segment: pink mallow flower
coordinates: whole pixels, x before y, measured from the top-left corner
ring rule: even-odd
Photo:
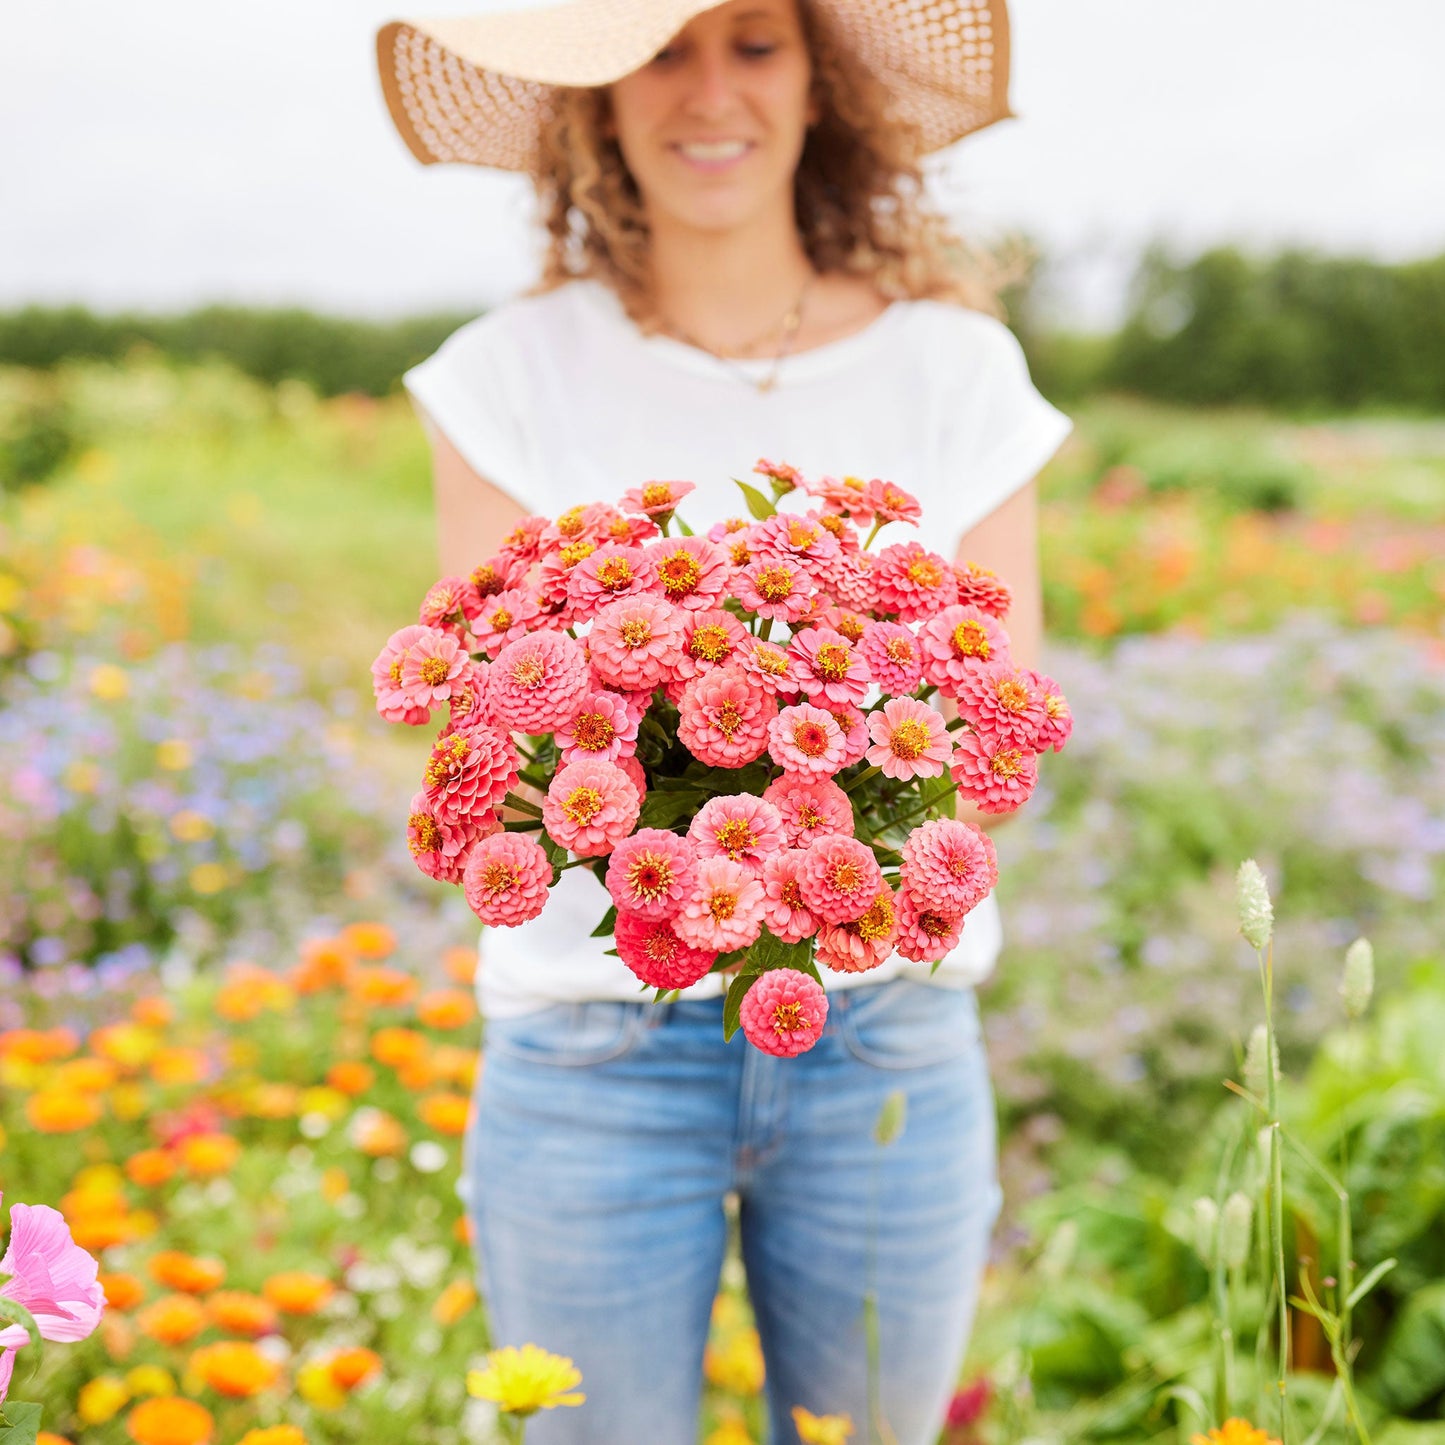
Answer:
[[[996,620],[976,607],[957,605],[948,608],[923,623],[917,634],[924,661],[924,678],[946,696],[954,696],[960,683],[976,668],[987,663],[1008,660],[1008,642],[1004,630]]]
[[[569,571],[567,582],[568,600],[581,616],[590,615],[607,604],[623,597],[638,596],[656,591],[656,578],[651,561],[644,548],[610,543],[599,547]]]
[[[744,996],[740,1010],[740,1025],[748,1041],[763,1052],[780,1057],[791,1057],[813,1048],[821,1034],[828,1014],[828,1001],[823,988],[809,975],[797,970],[782,968],[769,970],[757,978]]]
[[[837,707],[861,704],[866,697],[871,678],[865,657],[843,634],[827,627],[810,627],[796,634],[788,648],[800,686],[810,701],[820,706]]]
[[[896,613],[902,622],[922,621],[933,617],[956,602],[957,583],[947,559],[925,548],[916,541],[886,547],[879,555],[874,574],[880,608],[885,612]]]
[[[11,1206],[9,1243],[0,1265],[0,1297],[13,1301],[31,1312],[42,1339],[73,1344],[89,1336],[99,1323],[107,1301],[99,1281],[97,1260],[75,1243],[63,1214],[49,1206],[18,1203]],[[7,1396],[16,1352],[30,1341],[23,1325],[0,1322],[0,1402]]]
[[[454,635],[436,628],[427,628],[408,647],[401,669],[401,687],[408,702],[414,706],[428,708],[450,702],[455,683],[469,665],[471,658]]]
[[[697,759],[713,767],[742,767],[758,758],[768,746],[769,725],[777,715],[777,703],[769,693],[753,684],[739,666],[731,665],[713,670],[690,681],[679,700],[678,738]]]
[[[731,567],[727,550],[705,537],[666,538],[651,543],[647,549],[647,557],[656,579],[655,589],[672,604],[691,611],[705,611],[716,608],[727,593]]]
[[[575,706],[566,720],[555,728],[554,739],[560,750],[563,761],[570,762],[585,758],[598,758],[614,762],[635,752],[640,717],[622,696],[609,690],[587,692]]]
[[[892,891],[886,883],[880,883],[878,891],[860,917],[846,922],[825,925],[819,930],[816,957],[818,963],[838,972],[863,972],[879,966],[891,955],[898,934],[897,903]]]
[[[959,712],[978,730],[1009,746],[1036,752],[1040,746],[1040,735],[1048,716],[1043,696],[1035,685],[1036,674],[1006,662],[992,662],[974,669],[959,683],[956,696]]]
[[[472,851],[463,874],[462,885],[468,904],[483,923],[501,927],[516,927],[538,916],[545,905],[554,870],[540,844],[527,834],[502,831],[478,841]]]
[[[691,841],[666,830],[643,827],[617,844],[610,855],[605,881],[609,894],[619,911],[645,920],[661,920],[675,915],[692,893],[696,882],[697,852]]]
[[[799,878],[805,855],[800,850],[789,849],[769,856],[763,862],[762,879],[765,893],[764,904],[764,921],[768,929],[783,942],[795,943],[814,936],[819,923],[803,902]]]
[[[681,657],[684,632],[682,610],[656,597],[641,596],[614,601],[598,612],[587,641],[593,671],[611,686],[627,691],[651,691],[669,676]]]
[[[909,834],[902,847],[901,886],[919,908],[932,908],[950,916],[963,917],[979,903],[998,882],[995,847],[985,831],[959,819],[937,819],[922,823]]]
[[[419,869],[427,876],[444,883],[459,883],[473,846],[478,839],[500,829],[501,825],[495,814],[487,813],[450,818],[439,814],[429,805],[425,792],[418,792],[411,801],[407,830],[408,848]]]
[[[419,624],[413,624],[392,634],[372,664],[371,671],[377,710],[384,721],[418,726],[430,720],[430,710],[411,701],[402,681],[406,657],[411,645],[430,630]]]
[[[884,886],[881,870],[871,849],[857,838],[829,835],[815,840],[803,853],[803,866],[798,876],[803,900],[809,911],[827,923],[838,924],[855,921],[864,914]]]
[[[807,702],[783,708],[770,723],[768,731],[768,750],[771,757],[787,774],[818,778],[829,778],[843,766],[846,753],[845,734],[832,714]]]
[[[602,856],[611,852],[632,830],[639,817],[641,796],[627,774],[613,762],[585,760],[564,765],[555,775],[543,803],[543,824],[550,837],[559,845],[580,856]]]
[[[520,760],[515,746],[509,736],[492,727],[464,725],[437,740],[424,771],[424,795],[427,805],[438,816],[450,821],[494,811],[517,780]]]
[[[853,836],[854,816],[848,796],[838,784],[829,778],[811,777],[786,773],[766,786],[762,796],[779,810],[789,849],[803,848],[816,838],[829,835]]]
[[[921,683],[923,676],[923,654],[911,629],[899,623],[883,621],[866,623],[860,649],[873,679],[885,695],[901,696],[911,694]]]
[[[962,914],[953,914],[940,910],[931,903],[920,903],[905,889],[901,889],[897,899],[898,934],[894,947],[900,955],[913,962],[938,963],[958,946],[964,927]]]
[[[951,756],[952,748],[943,717],[924,703],[908,697],[894,697],[885,702],[882,708],[868,715],[868,729],[874,745],[864,754],[868,762],[880,768],[884,775],[899,780],[941,776]]]
[[[1033,752],[1008,745],[985,734],[965,732],[956,740],[951,773],[963,796],[972,801],[982,812],[995,814],[1012,813],[1030,796],[1037,782],[1037,759]]]
[[[695,490],[696,483],[684,481],[652,481],[626,491],[619,500],[619,506],[625,512],[640,512],[652,518],[673,512],[682,499]]]
[[[725,857],[700,859],[693,893],[671,922],[679,938],[697,948],[725,952],[745,947],[757,940],[762,928],[764,893],[763,884],[751,871]]]
[[[709,972],[717,957],[717,950],[695,947],[682,940],[669,919],[650,919],[619,909],[614,932],[619,959],[644,983],[655,988],[670,990],[686,988],[697,982]]]
[[[695,815],[688,829],[688,837],[693,841],[699,858],[723,856],[742,864],[755,872],[760,870],[766,857],[787,847],[781,813],[772,803],[753,795],[739,794],[717,796],[709,799]]]
[[[540,630],[506,644],[498,654],[488,673],[488,700],[494,717],[505,727],[535,734],[548,732],[565,722],[590,685],[586,656],[579,642],[564,633]]]

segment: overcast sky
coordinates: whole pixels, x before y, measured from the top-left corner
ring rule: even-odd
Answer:
[[[170,309],[212,299],[301,304],[369,315],[483,305],[527,282],[535,257],[526,183],[464,167],[418,167],[389,125],[374,74],[373,28],[397,11],[379,0],[6,0],[0,55],[0,305],[39,301]],[[964,225],[983,235],[1025,227],[1065,261],[1063,303],[1074,320],[1108,321],[1127,262],[1142,241],[1158,235],[1190,250],[1223,238],[1261,246],[1289,242],[1395,258],[1445,252],[1445,89],[1438,80],[1445,28],[1443,0],[1255,0],[1247,7],[1168,0],[1013,0],[1014,107],[1021,115],[957,146],[944,164],[939,194]],[[428,0],[424,14],[486,9],[484,1]]]

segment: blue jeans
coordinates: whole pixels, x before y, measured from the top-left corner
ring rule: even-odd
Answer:
[[[703,1352],[728,1236],[724,1197],[735,1191],[742,1255],[766,1364],[768,1405],[775,1445],[796,1443],[791,1407],[852,1415],[859,1445],[871,1440],[864,1295],[873,1288],[879,1329],[878,1414],[898,1445],[925,1445],[937,1436],[960,1366],[998,1203],[994,1109],[974,994],[900,979],[833,993],[825,1032],[812,1050],[791,1060],[768,1057],[737,1036],[723,1043],[720,999],[670,1004],[599,1002],[564,1004],[486,1025],[486,1058],[466,1143],[464,1177],[495,1344],[536,1344],[573,1358],[583,1375],[585,1406],[541,1413],[529,1422],[528,1445],[693,1445],[697,1438]],[[884,1147],[873,1136],[884,1101],[896,1090],[907,1096],[903,1133]]]

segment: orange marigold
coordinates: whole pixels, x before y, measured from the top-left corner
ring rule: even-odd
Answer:
[[[182,1344],[192,1339],[206,1327],[208,1320],[207,1312],[196,1299],[187,1294],[171,1294],[158,1299],[137,1314],[136,1323],[142,1332],[161,1343]]]
[[[428,992],[418,1000],[416,1012],[419,1021],[425,1026],[441,1030],[459,1029],[472,1022],[476,1015],[476,1008],[472,994],[460,989],[437,989]]]
[[[341,1060],[332,1064],[327,1072],[326,1081],[332,1087],[343,1093],[355,1097],[370,1088],[375,1078],[375,1071],[368,1065],[358,1060]]]
[[[315,1313],[334,1292],[334,1285],[326,1277],[303,1271],[277,1273],[265,1281],[262,1288],[263,1296],[279,1310],[286,1314],[307,1315]]]
[[[418,1114],[424,1124],[442,1134],[457,1136],[464,1134],[470,1117],[470,1099],[460,1094],[444,1092],[429,1095],[420,1101]]]
[[[153,1148],[139,1151],[126,1160],[124,1167],[126,1177],[139,1187],[154,1187],[168,1182],[175,1174],[177,1166],[174,1157],[164,1149]]]
[[[281,1366],[260,1352],[254,1344],[244,1341],[225,1340],[208,1345],[192,1352],[187,1367],[210,1387],[223,1395],[234,1398],[249,1398],[273,1386],[281,1376]]]
[[[211,1414],[197,1402],[176,1396],[151,1397],[137,1405],[126,1417],[127,1430],[137,1445],[206,1445],[211,1440],[214,1424]]]
[[[381,1357],[375,1352],[360,1345],[339,1350],[329,1361],[329,1368],[332,1379],[340,1388],[348,1390],[354,1389],[380,1372],[382,1365]]]
[[[107,1306],[112,1310],[125,1311],[132,1309],[145,1298],[145,1285],[137,1275],[125,1272],[101,1272],[97,1278],[105,1295]]]
[[[71,1133],[93,1126],[103,1115],[103,1107],[99,1100],[90,1094],[54,1089],[44,1089],[29,1096],[26,1100],[25,1110],[27,1119],[33,1128],[44,1133]]]
[[[359,958],[371,960],[386,958],[395,951],[397,940],[394,931],[386,924],[375,921],[354,923],[343,928],[340,937],[344,944]]]
[[[222,1260],[212,1257],[197,1257],[178,1250],[162,1250],[152,1257],[148,1266],[152,1278],[169,1289],[195,1295],[206,1294],[218,1288],[225,1281],[226,1267]]]
[[[229,1333],[257,1337],[277,1329],[278,1314],[276,1308],[262,1296],[244,1291],[217,1290],[204,1302],[211,1318],[218,1328]]]

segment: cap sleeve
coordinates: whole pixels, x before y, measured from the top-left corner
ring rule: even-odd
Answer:
[[[525,421],[527,414],[523,372],[501,317],[489,315],[463,325],[430,357],[405,373],[402,381],[426,430],[440,430],[474,471],[530,512],[543,509],[530,458]]]
[[[1072,420],[1046,400],[1033,384],[1022,346],[1004,323],[984,314],[951,307],[953,324],[938,361],[953,394],[943,425],[943,453],[939,470],[948,499],[936,514],[949,517],[954,539],[962,536],[1031,480],[1056,451],[1072,429]]]

